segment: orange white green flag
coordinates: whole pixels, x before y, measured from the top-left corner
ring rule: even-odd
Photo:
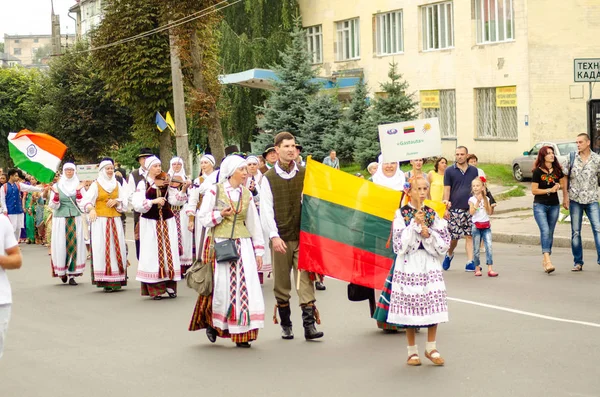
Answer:
[[[37,133],[24,129],[17,133],[9,133],[8,138],[8,143],[10,155],[16,167],[21,169],[32,175],[39,181],[43,183],[48,183],[52,181],[66,151],[67,147],[59,140],[45,133]]]
[[[395,255],[388,241],[395,212],[399,208],[401,193],[335,169],[308,158],[304,183],[299,254],[299,268],[372,288],[381,288],[392,265]]]

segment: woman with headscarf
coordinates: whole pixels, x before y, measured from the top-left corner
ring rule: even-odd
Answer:
[[[145,180],[140,181],[132,198],[134,210],[140,212],[139,230],[141,247],[136,280],[141,281],[141,295],[150,297],[155,300],[160,300],[166,292],[170,298],[177,298],[177,281],[181,280],[181,269],[178,246],[177,227],[175,216],[172,210],[172,206],[181,206],[186,202],[187,195],[170,186],[163,178],[160,159],[152,155],[145,160],[145,166],[147,173]]]
[[[121,217],[121,213],[126,210],[127,200],[127,194],[126,189],[121,187],[114,176],[114,165],[111,159],[104,159],[99,165],[99,175],[95,182],[91,184],[83,199],[82,209],[89,214],[90,229],[92,252],[92,283],[106,292],[112,292],[120,289],[127,284],[127,276],[126,272],[127,262],[125,237]]]
[[[198,216],[200,207],[204,196],[209,189],[215,184],[218,173],[215,169],[215,159],[211,154],[206,154],[201,157],[200,162],[201,173],[194,181],[193,187],[188,194],[189,199],[185,209],[185,212],[188,217],[188,230],[194,234],[194,241],[195,255],[194,259],[200,259],[206,236],[206,231],[200,221]]]
[[[255,204],[260,213],[260,195],[259,197],[260,186],[262,182],[263,175],[259,168],[259,160],[257,156],[251,155],[247,157],[246,161],[248,165],[248,175],[246,183],[246,187],[250,190],[253,195]],[[263,257],[263,265],[259,273],[260,284],[263,284],[265,274],[268,276],[272,271],[272,265],[270,249],[266,248]],[[269,241],[267,236],[263,234],[264,240]]]
[[[60,277],[63,283],[68,283],[72,285],[77,285],[75,278],[83,275],[87,258],[87,252],[84,235],[83,218],[78,207],[82,202],[85,190],[76,173],[76,166],[71,162],[63,164],[62,175],[57,183],[52,188],[48,205],[53,211],[51,257],[52,277]]]
[[[213,293],[208,296],[199,296],[189,328],[190,332],[206,328],[206,333],[210,342],[215,343],[216,337],[229,338],[239,347],[250,348],[250,342],[256,340],[259,329],[264,327],[264,318],[265,312],[263,296],[258,277],[258,272],[261,268],[264,251],[263,235],[258,214],[250,191],[243,185],[247,175],[247,162],[238,155],[229,155],[222,163],[218,184],[210,188],[201,205],[199,218],[203,226],[211,229],[211,238],[216,242],[231,238],[232,231],[240,259],[234,261],[217,263],[211,250],[204,250],[203,260],[214,265]]]
[[[193,234],[188,228],[188,218],[184,208],[185,202],[181,205],[175,205],[171,206],[177,224],[178,242],[178,246],[180,261],[181,271],[182,277],[191,266],[193,261],[193,245],[194,243]],[[182,157],[174,157],[170,162],[170,167],[168,173],[171,179],[171,186],[179,190],[181,193],[186,194],[186,201],[187,199],[188,189],[192,182],[187,176],[185,172],[184,163]]]
[[[406,181],[404,172],[401,170],[398,162],[390,162],[384,163],[382,154],[378,159],[378,166],[377,170],[373,176],[373,183],[398,191],[404,191]],[[393,333],[402,328],[385,322],[377,321],[378,328],[382,329],[385,333]],[[370,301],[371,312],[371,316],[373,316],[375,307],[375,291],[373,297]],[[402,203],[398,203],[399,208]]]

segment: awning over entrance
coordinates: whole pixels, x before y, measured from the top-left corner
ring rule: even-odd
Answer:
[[[273,82],[278,80],[277,76],[272,70],[264,69],[253,69],[233,74],[221,75],[218,77],[222,85],[231,84],[235,84],[246,87],[270,90],[275,90]],[[318,77],[312,80],[322,85],[321,90],[337,89],[340,93],[347,92],[351,92],[360,81],[360,77],[351,76],[349,77],[334,77],[332,78]]]

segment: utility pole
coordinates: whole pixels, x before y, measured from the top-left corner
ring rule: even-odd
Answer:
[[[171,30],[169,36],[173,94],[174,110],[174,120],[176,127],[175,133],[176,139],[176,147],[177,155],[183,159],[186,172],[191,174],[192,170],[190,162],[185,104],[183,79],[176,41],[176,37]]]

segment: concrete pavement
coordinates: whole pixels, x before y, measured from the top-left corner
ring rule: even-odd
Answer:
[[[177,300],[152,301],[139,295],[139,284],[131,277],[129,286],[122,292],[107,294],[89,284],[89,268],[78,287],[69,287],[50,277],[49,261],[45,248],[23,245],[25,260],[23,269],[9,273],[13,288],[14,302],[5,355],[0,361],[0,397],[191,396],[345,396],[357,396],[391,394],[434,396],[599,396],[600,385],[597,370],[598,335],[600,321],[598,284],[600,280],[600,266],[588,266],[583,273],[570,273],[570,250],[558,248],[554,254],[557,271],[551,276],[542,273],[538,247],[494,244],[494,256],[499,278],[476,277],[462,271],[466,258],[459,248],[450,270],[445,275],[450,301],[450,322],[439,327],[438,347],[448,363],[444,368],[432,367],[422,355],[423,367],[406,367],[406,343],[403,335],[384,335],[369,317],[366,302],[349,302],[346,298],[346,283],[327,279],[327,291],[317,293],[325,337],[317,342],[304,342],[299,311],[294,296],[293,311],[295,341],[282,341],[279,336],[279,328],[269,321],[274,302],[271,279],[263,288],[267,311],[266,326],[250,350],[237,349],[226,339],[210,345],[203,332],[188,332],[187,328],[195,301],[195,293],[181,284]],[[421,355],[425,346],[425,332],[416,337]],[[133,277],[136,265],[134,259],[129,272]]]

